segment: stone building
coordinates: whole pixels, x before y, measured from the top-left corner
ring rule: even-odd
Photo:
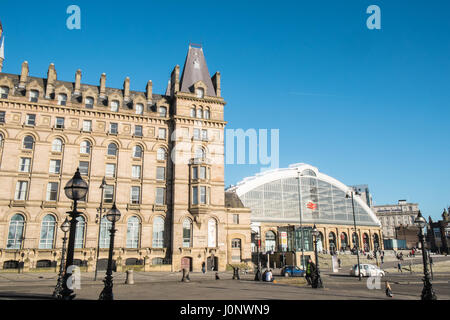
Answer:
[[[409,203],[405,200],[399,200],[397,204],[392,205],[388,204],[384,205],[376,205],[372,206],[372,209],[377,216],[381,223],[383,231],[384,239],[396,239],[396,227],[405,226],[409,226],[414,225],[414,220],[417,216],[419,211],[419,207],[417,203]]]
[[[406,226],[401,224],[400,226],[395,227],[395,235],[396,233],[395,239],[404,241],[406,247],[403,249],[407,249],[418,248],[419,246],[419,240],[418,236],[419,232],[419,227],[415,225],[410,225]]]
[[[227,263],[250,259],[249,213],[243,208],[225,207],[224,178],[224,100],[221,96],[220,72],[210,76],[201,45],[190,45],[182,74],[178,65],[173,68],[166,94],[154,94],[151,80],[147,84],[144,92],[130,91],[130,78],[126,78],[122,88],[108,88],[106,74],[101,75],[99,85],[83,84],[81,69],[76,72],[74,82],[58,80],[55,64],[50,64],[46,79],[30,76],[28,61],[23,63],[20,74],[0,73],[0,183],[3,187],[0,191],[0,268],[14,268],[21,264],[25,269],[54,266],[59,262],[63,235],[59,227],[73,204],[64,194],[64,186],[78,168],[89,187],[88,195],[78,205],[82,215],[78,218],[75,257],[75,262],[93,271],[98,242],[100,247],[100,268],[105,265],[109,243],[109,223],[105,218],[99,219],[98,213],[101,202],[107,211],[115,202],[123,215],[117,224],[114,257],[118,270],[127,265],[143,265],[143,270],[160,270],[177,271],[184,267],[198,272],[204,262],[214,269],[225,270]],[[233,239],[241,239],[239,249],[232,246]],[[107,184],[100,188],[103,178]]]
[[[381,225],[376,216],[361,197],[355,197],[352,205],[351,193],[352,188],[321,172],[315,167],[304,163],[292,165],[288,168],[265,171],[255,176],[246,178],[235,186],[229,188],[227,192],[234,192],[246,207],[251,209],[252,247],[254,263],[258,252],[262,253],[278,266],[282,260],[288,263],[295,263],[301,266],[301,250],[304,257],[312,257],[314,253],[313,239],[311,233],[314,223],[321,234],[318,240],[318,251],[334,252],[339,251],[347,251],[357,247],[366,251],[372,251],[376,248],[383,249]],[[356,222],[356,231],[354,227],[354,217]]]
[[[445,208],[442,216],[442,220],[433,222],[430,216],[429,218],[429,222],[427,226],[427,234],[426,241],[427,239],[428,248],[433,252],[444,254],[444,253],[449,254],[450,252],[450,227],[449,214]],[[450,206],[448,209],[450,210]]]

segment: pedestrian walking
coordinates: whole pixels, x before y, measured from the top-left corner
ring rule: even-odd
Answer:
[[[204,275],[206,273],[206,269],[205,262],[203,262],[202,265],[202,271]]]
[[[386,290],[385,288],[386,296],[389,297],[393,297],[393,295],[392,290],[388,281],[386,281],[385,284]]]
[[[382,255],[380,257],[382,265],[384,262],[384,255]]]
[[[338,258],[338,267],[340,270],[341,266],[341,260],[342,259]]]
[[[306,271],[306,275],[305,277],[308,283],[308,285],[312,285],[313,281],[312,282],[315,271],[315,266],[311,259],[309,259],[307,264]]]
[[[398,263],[398,272],[402,272],[402,267],[400,261]]]

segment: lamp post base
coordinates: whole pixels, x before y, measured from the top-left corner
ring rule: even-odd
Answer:
[[[320,276],[321,275],[316,275],[313,280],[312,283],[312,288],[323,288],[323,285],[322,280]]]
[[[437,300],[437,298],[433,289],[431,283],[430,283],[424,279],[423,278],[424,283],[424,287],[421,296],[421,300]]]
[[[113,295],[113,285],[112,276],[107,276],[105,280],[104,281],[105,286],[100,295],[99,300],[114,300]]]

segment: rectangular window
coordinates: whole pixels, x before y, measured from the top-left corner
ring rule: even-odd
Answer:
[[[57,201],[58,189],[58,183],[56,182],[49,182],[47,188],[47,193],[46,200],[49,201]]]
[[[66,106],[67,102],[67,95],[65,94],[59,94],[58,97],[58,105],[65,106]]]
[[[200,167],[200,179],[206,179],[206,167],[202,167],[204,166]]]
[[[133,135],[140,137],[144,136],[143,135],[143,133],[142,126],[138,125],[135,125],[135,134]]]
[[[61,117],[57,117],[56,119],[56,123],[55,127],[58,129],[64,129],[64,121],[65,119]]]
[[[193,136],[194,140],[200,140],[200,129],[198,129],[194,128],[194,134]]]
[[[156,188],[156,204],[159,205],[164,205],[165,203],[165,188]]]
[[[237,214],[233,214],[233,223],[235,224],[239,224],[239,215]]]
[[[118,134],[118,124],[116,123],[110,123],[110,128],[109,133],[112,134]]]
[[[92,121],[90,120],[83,120],[83,131],[86,132],[91,132],[92,130]]]
[[[198,179],[198,167],[193,167],[193,177],[191,178],[195,179],[193,180]]]
[[[106,177],[110,177],[114,178],[115,176],[116,169],[116,165],[114,164],[106,164]]]
[[[118,112],[119,106],[119,102],[117,101],[112,101],[111,104],[111,111],[116,112]]]
[[[140,179],[141,177],[141,166],[139,165],[133,165],[132,168],[132,178],[136,179]]]
[[[5,111],[0,111],[0,123],[5,123],[5,113],[6,115]]]
[[[131,194],[130,199],[131,197],[131,203],[134,204],[139,204],[140,202],[140,187],[138,186],[134,186],[132,187],[131,188]]]
[[[94,99],[90,97],[87,97],[85,100],[85,107],[88,109],[93,109],[94,103]]]
[[[18,181],[16,185],[15,196],[15,200],[26,200],[27,194],[28,181]]]
[[[61,161],[62,160],[50,160],[50,167],[49,172],[53,174],[58,174],[60,173]]]
[[[165,167],[157,167],[157,172],[156,179],[159,180],[163,180],[161,181],[165,180]]]
[[[193,187],[192,190],[193,191],[192,194],[192,204],[197,205],[198,203],[198,187]]]
[[[114,199],[114,186],[112,185],[106,185],[104,188],[104,203],[113,203]]]
[[[167,113],[167,108],[165,107],[159,107],[159,113],[160,117],[166,117]]]
[[[200,189],[200,203],[202,204],[206,204],[206,188],[205,186],[201,186]]]
[[[33,126],[35,126],[36,119],[36,115],[32,114],[27,114],[26,119],[26,125]]]
[[[9,88],[7,87],[0,87],[0,98],[3,99],[7,99],[8,97],[9,92]]]
[[[159,138],[162,139],[166,139],[166,129],[164,128],[159,128],[158,135]]]
[[[79,167],[80,173],[82,176],[88,176],[89,172],[89,162],[84,161],[80,161],[79,163]]]
[[[31,158],[21,158],[19,167],[19,171],[22,172],[26,172],[26,173],[30,172]]]
[[[31,90],[30,93],[29,98],[30,96],[30,102],[38,102],[39,91],[35,90]]]
[[[202,139],[203,141],[207,141],[208,139],[208,137],[207,130],[202,130]]]

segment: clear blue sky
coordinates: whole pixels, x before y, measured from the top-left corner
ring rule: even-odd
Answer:
[[[280,166],[285,167],[292,163],[305,162],[347,184],[369,184],[376,204],[395,203],[399,198],[419,203],[424,215],[438,218],[450,201],[450,1],[357,0],[335,1],[100,1],[25,1],[1,0],[0,17],[5,30],[6,52],[4,72],[20,74],[20,65],[25,60],[29,61],[31,75],[45,77],[50,61],[55,63],[59,79],[73,81],[77,68],[83,69],[83,83],[98,84],[101,72],[107,72],[107,85],[120,88],[126,76],[130,76],[132,90],[144,90],[147,81],[152,79],[155,93],[163,93],[171,70],[177,64],[183,65],[189,42],[202,43],[211,74],[219,69],[222,74],[222,94],[228,103],[225,115],[229,128],[280,128]],[[233,184],[260,171],[260,165],[227,165],[226,170],[226,185]],[[70,31],[66,27],[66,7],[74,3],[81,7],[82,29]],[[372,4],[380,5],[382,30],[366,29],[366,8]]]

